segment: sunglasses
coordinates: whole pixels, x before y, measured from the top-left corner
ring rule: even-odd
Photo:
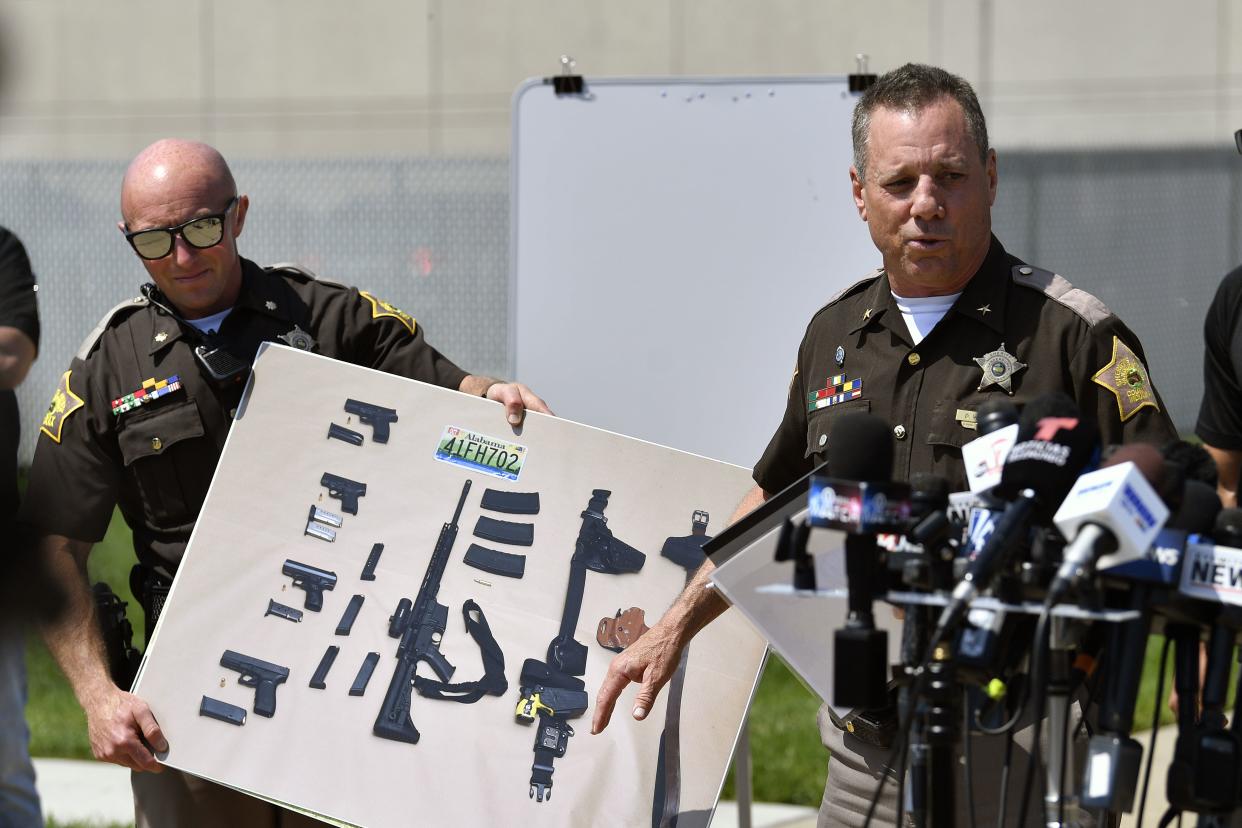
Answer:
[[[175,241],[175,237],[178,233],[188,244],[197,249],[206,249],[217,245],[223,239],[225,218],[230,209],[237,203],[238,197],[234,196],[220,213],[196,218],[176,226],[164,228],[156,228],[125,233],[125,237],[139,256],[147,260],[155,260],[165,257],[172,251]]]

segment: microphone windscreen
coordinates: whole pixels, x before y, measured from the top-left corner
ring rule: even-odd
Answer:
[[[978,436],[983,436],[1013,424],[1019,422],[1019,413],[1017,407],[1009,399],[997,398],[990,398],[978,407],[976,417]]]
[[[1187,480],[1181,494],[1181,505],[1166,524],[1167,528],[1185,531],[1189,533],[1202,534],[1214,533],[1222,507],[1220,499],[1214,487],[1197,480]]]
[[[1242,547],[1242,509],[1232,508],[1221,510],[1216,517],[1212,534],[1213,539],[1223,545],[1235,547]]]
[[[1095,459],[1099,438],[1093,424],[1081,416],[1073,400],[1063,393],[1055,392],[1040,397],[1028,404],[1022,413],[1017,441],[1008,455],[995,491],[1001,497],[1013,499],[1022,491],[1028,489],[1033,491],[1039,506],[1038,517],[1046,520],[1055,512],[1081,472]]]
[[[911,491],[912,513],[916,516],[923,516],[931,512],[947,509],[949,501],[950,487],[948,481],[942,477],[928,473],[917,473],[912,476],[910,481]]]
[[[837,417],[832,424],[828,436],[827,459],[828,472],[832,477],[846,480],[864,482],[886,482],[892,479],[893,453],[892,435],[886,422],[877,416],[861,412],[851,412]]]
[[[1118,446],[1108,453],[1106,459],[1101,463],[1101,467],[1106,467],[1118,465],[1132,461],[1154,489],[1160,490],[1164,475],[1164,459],[1160,451],[1155,446],[1145,443],[1137,442]]]
[[[1168,443],[1160,449],[1166,460],[1179,466],[1187,479],[1199,480],[1212,486],[1218,485],[1218,472],[1216,464],[1212,457],[1202,445],[1194,444],[1179,439]]]

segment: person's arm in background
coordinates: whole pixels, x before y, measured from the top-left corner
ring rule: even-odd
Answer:
[[[592,725],[592,733],[599,733],[607,727],[617,699],[628,684],[635,681],[641,685],[636,697],[632,714],[637,721],[645,719],[664,685],[671,679],[681,661],[682,652],[697,633],[725,611],[729,605],[709,584],[714,565],[708,558],[700,567],[675,602],[653,626],[613,659],[598,691]],[[729,520],[731,524],[767,500],[769,495],[756,485],[746,494]]]
[[[36,299],[37,289],[29,258],[20,240],[8,230],[0,227],[0,390],[14,389],[22,383],[37,355],[40,332]]]
[[[35,343],[24,331],[12,326],[0,325],[0,390],[14,389],[22,383],[35,359],[37,351]]]
[[[140,771],[163,771],[152,752],[166,752],[168,745],[145,700],[117,687],[109,675],[104,643],[94,615],[95,611],[85,566],[93,545],[52,534],[43,538],[40,547],[53,577],[67,598],[62,617],[42,628],[45,643],[69,681],[87,717],[89,739],[95,758]]]

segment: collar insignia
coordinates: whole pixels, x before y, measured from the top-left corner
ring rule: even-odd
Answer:
[[[868,320],[872,317],[873,310],[872,308],[867,308],[863,314],[863,320]]]
[[[415,334],[416,322],[412,316],[389,303],[365,291],[360,291],[360,295],[371,304],[373,320],[383,317],[390,317],[398,320],[408,329],[411,334]]]
[[[165,342],[168,338],[168,333],[163,331],[162,331],[154,335],[154,341],[157,343],[161,343]]]
[[[295,324],[293,328],[285,334],[279,336],[278,339],[290,346],[299,350],[310,351],[315,347],[315,340],[305,331]]]
[[[115,416],[150,403],[159,398],[175,392],[182,387],[180,382],[179,375],[174,375],[166,379],[158,380],[151,378],[144,381],[141,388],[134,392],[112,401],[111,406],[111,412]]]
[[[277,304],[273,301],[269,300],[264,303],[264,307],[269,311],[273,311],[277,310]]]
[[[845,359],[845,352],[843,346],[839,345],[836,349],[835,354],[835,360],[838,367],[843,367]]]
[[[61,442],[62,431],[64,422],[69,416],[85,405],[84,400],[73,392],[70,386],[71,369],[63,374],[41,423],[40,431],[57,443]]]
[[[977,390],[981,391],[992,385],[997,385],[1009,394],[1013,395],[1012,379],[1018,372],[1026,368],[1027,364],[1021,363],[1014,355],[1007,353],[1003,342],[1000,348],[974,360],[982,370],[982,378]]]
[[[990,303],[982,306],[976,309],[981,315],[985,315],[991,312]]]
[[[859,398],[862,394],[862,378],[848,379],[845,373],[828,377],[827,386],[821,390],[808,394],[807,407],[808,413],[840,403]]]
[[[1112,346],[1111,361],[1093,375],[1092,381],[1115,395],[1118,405],[1120,419],[1123,423],[1145,406],[1160,410],[1150,383],[1147,371],[1142,362],[1129,346],[1114,335]]]

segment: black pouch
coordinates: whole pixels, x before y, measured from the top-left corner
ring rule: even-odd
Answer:
[[[835,726],[866,743],[882,749],[890,748],[898,726],[898,713],[894,693],[890,690],[890,703],[883,708],[867,710],[861,709],[852,710],[844,717],[840,717],[829,706],[828,710],[830,719]]]
[[[104,642],[110,675],[117,686],[125,690],[131,689],[141,661],[141,654],[133,645],[133,629],[126,615],[127,602],[121,601],[107,583],[100,582],[93,585],[92,590],[98,627]]]

